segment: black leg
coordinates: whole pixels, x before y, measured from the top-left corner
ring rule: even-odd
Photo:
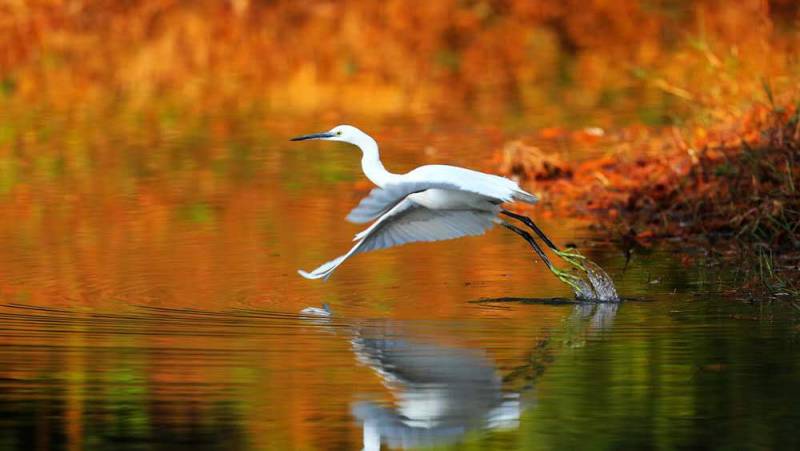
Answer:
[[[502,225],[520,236],[527,241],[549,269],[553,268],[552,264],[542,249],[532,236],[527,232],[511,224],[506,223],[502,221]]]
[[[548,247],[556,251],[559,251],[558,247],[548,238],[530,218],[522,215],[511,212],[504,209],[500,212],[505,215],[518,220],[522,222],[533,230],[544,242]]]

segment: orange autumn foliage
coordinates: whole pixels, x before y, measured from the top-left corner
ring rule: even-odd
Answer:
[[[743,0],[734,8],[722,0],[687,1],[655,6],[641,1],[570,0],[562,2],[517,0],[412,2],[401,0],[362,2],[320,0],[261,2],[247,0],[175,2],[170,0],[106,1],[69,1],[34,0],[0,5],[0,68],[6,93],[27,101],[66,109],[81,104],[123,104],[136,109],[147,108],[150,101],[169,99],[195,111],[261,105],[273,111],[311,112],[339,111],[375,114],[424,113],[457,114],[464,109],[486,115],[530,110],[556,121],[565,118],[558,103],[569,111],[612,103],[642,104],[656,101],[665,94],[693,104],[707,104],[722,96],[742,94],[741,80],[718,79],[716,89],[694,89],[735,66],[737,72],[753,71],[765,75],[783,71],[792,64],[791,53],[797,50],[796,35],[780,31],[795,26],[800,8],[791,0]],[[565,86],[569,88],[555,98],[553,94]]]
[[[779,109],[759,105],[738,121],[730,121],[685,137],[676,129],[659,132],[631,130],[610,138],[612,151],[603,156],[571,165],[564,172],[565,176],[552,180],[540,177],[535,171],[524,174],[534,190],[539,189],[553,209],[573,215],[590,215],[610,230],[615,237],[631,234],[643,241],[668,237],[678,237],[689,240],[706,240],[712,243],[727,239],[769,246],[776,252],[798,251],[797,226],[800,222],[800,199],[796,185],[800,177],[800,116],[794,104]],[[521,175],[510,168],[521,167],[512,161],[502,166],[507,174]]]

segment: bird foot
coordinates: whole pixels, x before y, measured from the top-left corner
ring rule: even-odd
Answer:
[[[550,268],[552,273],[560,280],[570,286],[577,293],[582,290],[583,284],[582,285],[583,279],[570,272],[562,270],[554,266]]]

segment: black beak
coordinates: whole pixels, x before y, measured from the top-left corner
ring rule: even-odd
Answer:
[[[290,141],[302,141],[306,140],[315,139],[330,138],[335,136],[335,134],[330,132],[323,132],[319,133],[315,133],[296,137],[290,139]]]

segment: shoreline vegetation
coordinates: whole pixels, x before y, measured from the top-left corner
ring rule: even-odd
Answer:
[[[702,248],[704,258],[733,264],[748,262],[740,277],[740,285],[732,292],[773,299],[800,293],[800,149],[800,110],[795,100],[776,103],[765,84],[770,103],[757,105],[741,117],[710,128],[696,129],[694,136],[688,137],[685,130],[676,127],[659,131],[643,129],[624,130],[605,138],[608,151],[602,156],[577,163],[571,163],[544,153],[520,139],[509,143],[495,155],[500,171],[521,181],[523,185],[543,195],[545,207],[560,214],[591,218],[595,228],[620,245],[628,258],[638,249],[645,249],[661,242],[673,242],[684,248]],[[585,139],[586,131],[565,134],[558,139]]]

